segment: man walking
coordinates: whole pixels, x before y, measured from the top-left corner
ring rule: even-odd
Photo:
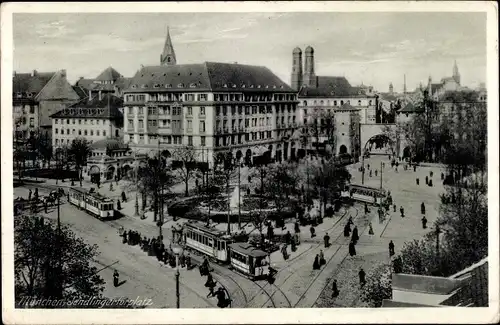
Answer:
[[[395,246],[392,240],[391,240],[389,244],[389,252],[391,258],[395,253],[394,248]]]
[[[360,285],[362,288],[366,283],[366,274],[362,267],[358,273],[359,277]]]

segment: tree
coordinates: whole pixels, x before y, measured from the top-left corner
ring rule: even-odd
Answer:
[[[76,237],[74,233],[66,226],[61,226],[60,230],[49,221],[42,218],[25,216],[21,216],[14,221],[15,258],[14,262],[15,282],[15,296],[17,301],[23,297],[40,298],[55,298],[66,300],[77,298],[87,298],[99,296],[104,288],[104,280],[98,275],[96,267],[90,264],[98,256],[97,245],[91,246],[87,244],[80,238]]]
[[[229,194],[230,186],[230,181],[237,167],[237,162],[233,158],[231,152],[220,152],[215,155],[214,160],[214,176],[221,176],[226,187],[227,202],[228,222],[228,233],[230,233],[230,192]]]
[[[162,211],[160,211],[160,206],[162,206],[164,194],[169,193],[171,188],[175,183],[175,178],[171,172],[166,169],[166,164],[165,160],[156,157],[148,160],[147,166],[140,169],[140,178],[138,182],[142,193],[152,198],[154,203],[154,221],[157,222],[157,216],[162,216]]]
[[[267,176],[265,181],[266,185],[262,182],[264,193],[273,200],[278,213],[282,212],[286,207],[290,206],[291,200],[291,195],[296,192],[298,181],[298,177],[295,165],[294,165],[288,163],[270,167],[268,170]]]
[[[392,281],[391,274],[390,265],[384,264],[379,264],[367,275],[366,279],[366,283],[363,287],[361,293],[361,300],[368,303],[369,307],[381,307],[384,299],[392,299]]]
[[[56,169],[57,173],[56,182],[57,185],[58,180],[63,172],[64,167],[68,168],[68,164],[70,160],[69,149],[68,145],[64,145],[56,149],[55,153]]]
[[[84,138],[79,137],[74,139],[70,146],[69,151],[70,158],[75,164],[77,168],[78,172],[78,178],[80,182],[80,186],[82,186],[82,170],[86,163],[87,159],[91,154],[92,150],[91,150],[89,142]]]
[[[190,146],[186,146],[181,148],[177,148],[172,155],[174,160],[181,162],[180,171],[180,176],[182,180],[185,184],[185,197],[189,196],[189,182],[192,177],[194,172],[196,168],[196,161],[197,155],[195,150]]]
[[[328,160],[324,163],[319,165],[312,166],[312,180],[317,190],[321,206],[323,207],[323,211],[326,211],[326,204],[330,198],[330,202],[339,197],[341,192],[350,176],[349,173],[345,167],[334,163],[334,160]]]

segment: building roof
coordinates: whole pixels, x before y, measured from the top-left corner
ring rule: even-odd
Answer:
[[[345,103],[339,108],[335,110],[340,111],[338,110],[342,111],[357,111],[361,109],[359,109],[354,107],[348,103]]]
[[[117,119],[123,118],[123,114],[121,113],[120,108],[123,107],[123,100],[115,96],[109,94],[105,94],[100,98],[96,93],[90,101],[86,99],[72,105],[56,113],[51,115],[51,118],[64,118],[68,117],[75,118],[90,118]]]
[[[88,93],[85,90],[85,89],[79,86],[72,86],[73,90],[77,93],[80,98],[83,99],[88,97]]]
[[[117,79],[114,84],[117,88],[121,89],[125,89],[129,87],[132,80],[132,78],[122,77],[121,77]]]
[[[156,91],[163,89],[189,91],[232,91],[253,90],[275,92],[296,92],[275,75],[272,71],[265,67],[239,64],[206,62],[199,64],[189,64],[166,66],[149,66],[141,68],[132,79],[129,86],[124,92],[145,92]]]
[[[239,253],[240,253],[255,257],[264,257],[268,255],[269,254],[247,243],[233,243],[228,245],[233,250]]]
[[[418,106],[415,106],[411,101],[407,101],[409,102],[398,112],[403,113],[420,113],[424,111],[422,107]]]
[[[109,138],[101,140],[92,143],[90,146],[93,150],[106,149],[116,150],[119,149],[127,149],[128,145],[123,143],[120,138]]]
[[[89,90],[93,88],[94,84],[93,84],[95,79],[88,79],[81,77],[75,84],[75,86],[78,86],[86,90]]]
[[[357,96],[365,97],[370,96],[365,94],[360,87],[352,87],[346,78],[342,77],[318,76],[317,79],[317,88],[303,87],[299,92],[299,97],[323,97],[327,98],[338,97],[359,97]]]
[[[122,77],[120,73],[117,72],[114,68],[110,67],[108,67],[95,78],[95,80],[100,81],[114,81],[121,77]]]
[[[38,94],[49,81],[57,72],[47,72],[43,73],[35,71],[32,73],[17,73],[13,75],[13,93],[33,93]]]

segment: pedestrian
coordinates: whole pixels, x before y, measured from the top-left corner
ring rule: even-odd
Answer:
[[[441,173],[441,180],[444,180],[444,173]]]
[[[190,270],[192,265],[191,258],[190,254],[188,253],[185,258],[186,267],[189,271]]]
[[[323,250],[320,250],[319,258],[320,266],[325,265],[326,263],[326,261],[324,255]]]
[[[285,242],[288,246],[291,242],[292,236],[291,237],[290,231],[287,231],[286,235],[285,233]]]
[[[297,245],[295,240],[293,239],[292,238],[291,245],[291,251],[294,252],[297,250],[296,245]]]
[[[400,209],[401,217],[404,218],[405,217],[404,214],[404,209],[401,205]]]
[[[389,252],[391,258],[395,253],[394,248],[394,244],[392,240],[391,240],[389,244]]]
[[[121,194],[122,202],[126,202],[127,198],[126,199],[126,195],[124,191],[123,190]]]
[[[332,287],[332,298],[334,298],[338,297],[339,293],[338,287],[337,285],[337,281],[338,280],[334,279]]]
[[[430,179],[428,185],[430,187],[434,186],[433,185],[433,183],[432,179]]]
[[[353,221],[352,215],[351,217],[350,215],[348,222],[349,226],[350,225],[354,224]]]
[[[32,190],[30,188],[29,190],[28,201],[31,201],[32,194]]]
[[[300,233],[300,227],[299,222],[295,222],[294,229],[295,233],[298,233],[296,234]]]
[[[369,235],[374,235],[373,226],[372,228],[372,224],[370,221],[369,226]]]
[[[216,282],[214,281],[213,285],[209,286],[208,289],[209,287],[209,292],[207,296],[207,298],[216,296],[216,294],[214,290],[216,285]]]
[[[320,268],[319,255],[318,253],[315,257],[313,265],[313,270],[319,270]]]
[[[121,210],[121,203],[119,199],[117,201],[117,210]]]
[[[350,236],[351,228],[350,230],[350,225],[351,224],[347,223],[344,228],[344,237],[348,237]]]
[[[419,185],[419,178],[416,178],[416,184]]]
[[[216,293],[216,294],[218,301],[217,306],[221,308],[223,308],[227,306],[228,301],[226,298],[225,293],[222,287],[219,287]]]
[[[360,285],[363,286],[366,284],[366,274],[362,267],[358,273],[359,277]]]
[[[431,172],[429,174],[431,179],[433,176],[433,171],[429,171]]]
[[[414,172],[416,172],[416,164],[414,164],[413,167]]]
[[[356,255],[355,244],[352,240],[349,244],[349,253],[351,257]]]
[[[396,204],[393,204],[393,212],[396,212],[397,207]]]
[[[353,241],[355,245],[359,239],[358,230],[358,229],[356,225],[353,230],[352,237],[352,241]]]
[[[426,185],[428,185],[429,181],[428,175],[427,177],[426,175],[425,180]]]
[[[282,253],[282,257],[283,255],[284,260],[286,260],[290,257],[289,256],[287,249],[287,245],[285,243],[282,247],[281,251]]]
[[[128,242],[127,233],[128,232],[124,231],[122,237],[123,235],[123,238],[122,243],[125,244]]]
[[[208,273],[207,282],[206,280],[205,287],[214,287],[214,282],[213,277],[211,273]]]
[[[48,213],[47,208],[48,210],[48,205],[47,200],[44,200],[44,212],[47,213]]]
[[[327,248],[330,246],[329,239],[330,241],[330,238],[328,234],[329,233],[325,234],[324,239],[324,247]]]
[[[425,209],[425,205],[423,201],[421,204],[421,214],[425,215],[426,210]]]
[[[426,229],[427,227],[427,220],[425,216],[425,214],[421,220],[422,220],[422,225],[423,229]]]
[[[370,170],[369,175],[371,178],[372,176],[372,170]]]
[[[34,200],[37,201],[39,197],[38,188],[35,188],[34,195]]]
[[[370,164],[367,164],[368,171],[370,168]]]
[[[315,231],[315,230],[314,226],[311,226],[310,228],[311,238],[314,238],[316,236]]]
[[[119,274],[117,270],[114,270],[113,277],[113,282],[115,287],[117,287],[119,284]]]
[[[398,173],[398,166],[395,167],[395,172]]]
[[[375,176],[376,178],[378,174],[378,170],[376,168],[375,172]]]
[[[364,209],[366,215],[367,214],[369,213],[369,210],[366,202],[364,205]]]
[[[268,240],[271,241],[274,237],[274,233],[273,228],[271,222],[269,222],[267,230]]]

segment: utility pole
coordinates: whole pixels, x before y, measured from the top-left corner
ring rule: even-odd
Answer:
[[[364,184],[365,166],[364,168],[364,152],[362,152],[362,184]]]
[[[383,167],[382,169],[383,162],[381,161],[380,176],[380,187],[382,190],[383,186]]]
[[[241,168],[241,164],[239,160],[237,161],[238,165],[238,229],[241,229]]]
[[[135,211],[134,215],[135,217],[139,217],[139,212],[138,193],[139,189],[137,186],[135,193]],[[137,153],[134,153],[135,167],[135,179],[136,187],[138,184],[138,175],[139,165],[137,159]]]
[[[61,277],[62,269],[62,260],[61,239],[61,231],[60,210],[60,193],[58,190],[57,199],[57,205],[58,203],[57,212],[57,229],[58,227],[57,236],[58,263],[57,266],[57,277],[59,281],[62,281],[62,275]],[[62,298],[62,286],[61,288],[62,283],[57,283],[57,296],[58,298]]]

